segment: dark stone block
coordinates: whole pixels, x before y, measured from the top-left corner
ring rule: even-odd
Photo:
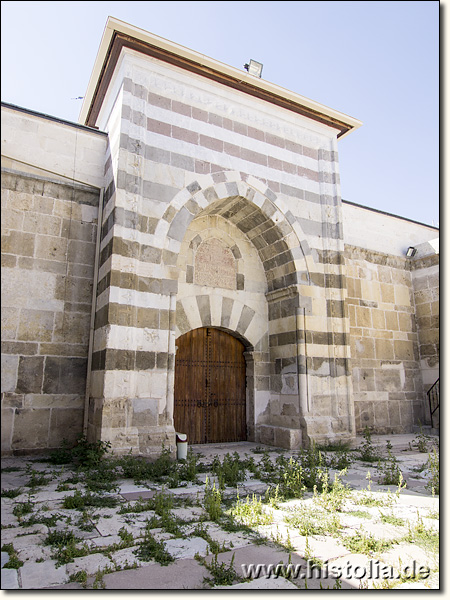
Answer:
[[[18,393],[40,393],[42,388],[43,376],[44,356],[21,356],[19,360],[18,375],[16,391]]]
[[[58,357],[47,357],[44,372],[44,376],[43,393],[54,394],[84,394],[86,386],[86,376],[87,360],[84,358]]]

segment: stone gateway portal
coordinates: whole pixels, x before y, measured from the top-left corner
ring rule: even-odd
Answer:
[[[360,127],[360,121],[261,78],[110,17],[106,27],[77,124],[2,102],[2,453],[38,452],[75,442],[80,435],[110,443],[113,453],[158,456],[163,446],[175,452],[176,432],[187,434],[189,443],[248,441],[296,450],[309,445],[351,442],[368,427],[377,434],[410,433],[417,424],[438,424],[438,404],[431,405],[426,394],[439,379],[439,249],[437,228],[341,200],[338,141]]]
[[[246,367],[244,355],[245,347],[241,342],[226,332],[212,328],[199,328],[185,334],[178,339],[175,366],[174,412],[174,425],[178,432],[187,434],[189,443],[199,444],[206,443],[236,442],[246,440]]]

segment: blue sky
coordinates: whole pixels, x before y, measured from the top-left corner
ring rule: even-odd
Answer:
[[[364,121],[362,127],[339,142],[342,199],[436,226],[439,220],[439,31],[440,3],[436,0],[422,1],[398,1],[182,2],[2,2],[2,101],[77,122],[82,100],[73,99],[85,94],[108,14],[238,68],[252,58],[264,64],[262,78]]]

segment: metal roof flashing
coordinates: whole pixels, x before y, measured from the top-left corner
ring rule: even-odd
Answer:
[[[315,120],[338,130],[337,137],[341,138],[363,125],[361,121],[262,79],[199,53],[109,16],[106,24],[79,117],[79,123],[95,128],[99,112],[122,48],[127,47],[198,74]]]

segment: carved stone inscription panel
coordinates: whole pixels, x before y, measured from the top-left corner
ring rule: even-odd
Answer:
[[[194,276],[194,284],[231,289],[236,289],[236,268],[235,259],[231,250],[224,242],[216,238],[210,238],[201,243],[197,250],[195,255]]]

